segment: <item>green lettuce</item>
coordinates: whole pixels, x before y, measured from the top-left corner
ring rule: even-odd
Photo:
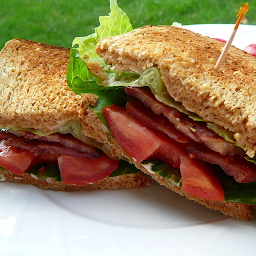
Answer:
[[[68,134],[68,133],[73,135],[76,138],[80,140],[82,140],[83,135],[82,131],[82,127],[80,123],[76,120],[72,120],[68,121],[62,125],[57,129],[46,133],[42,131],[37,129],[27,128],[23,128],[19,126],[12,126],[6,129],[0,129],[0,133],[2,131],[14,130],[12,131],[25,131],[30,132],[37,135],[42,136],[47,136],[54,133]]]
[[[60,172],[57,164],[43,163],[45,164],[43,164],[40,163],[35,165],[30,167],[30,168],[27,172],[28,174],[32,174],[36,176],[38,179],[42,180],[46,180],[47,178],[51,178],[55,180],[60,182],[62,179],[60,175]]]
[[[151,171],[163,177],[167,183],[171,186],[181,186],[181,177],[180,170],[176,168],[173,168],[172,165],[157,159],[151,159],[147,160],[144,160],[142,163],[145,168],[151,172]]]
[[[125,161],[124,160],[120,160],[119,162],[119,166],[118,167],[110,176],[110,177],[114,177],[123,175],[128,174],[137,173],[141,170],[139,170],[133,165],[132,165]]]
[[[99,18],[100,22],[100,26],[96,28],[94,33],[85,37],[78,37],[73,40],[72,46],[73,46],[70,52],[70,60],[67,75],[67,83],[71,90],[80,95],[86,93],[92,93],[98,95],[99,99],[95,107],[90,106],[95,112],[106,127],[107,125],[102,112],[103,107],[115,104],[123,106],[126,104],[126,94],[123,86],[117,87],[101,86],[102,80],[90,73],[86,65],[86,61],[97,61],[104,67],[109,80],[114,78],[114,80],[127,82],[138,78],[137,74],[129,72],[123,73],[121,76],[118,72],[112,71],[107,71],[107,67],[103,60],[97,55],[95,49],[98,39],[123,34],[132,30],[132,26],[128,17],[119,7],[116,0],[110,0],[110,7],[111,11],[109,16],[104,16]]]
[[[132,30],[132,25],[127,15],[118,5],[116,0],[110,0],[110,11],[109,16],[99,16],[100,26],[96,28],[94,33],[88,36],[84,37],[76,37],[73,41],[72,46],[78,45],[79,54],[82,59],[86,60],[90,59],[91,60],[95,60],[105,65],[104,61],[98,56],[95,50],[96,45],[99,39],[123,34],[128,32]]]
[[[170,107],[178,109],[180,112],[184,113],[189,116],[189,117],[195,121],[204,121],[199,116],[194,113],[188,111],[183,107],[182,103],[176,101],[170,96],[164,83],[161,78],[161,73],[158,67],[155,67],[151,68],[147,69],[149,70],[144,71],[138,79],[131,82],[125,82],[127,83],[120,82],[116,82],[108,84],[108,86],[124,86],[145,87],[149,87],[151,91],[155,96],[157,100],[161,102]]]
[[[27,172],[25,173],[35,175],[38,179],[42,180],[46,180],[47,178],[51,178],[55,180],[60,182],[62,179],[60,175],[60,172],[57,164],[43,163],[38,163],[38,164],[31,166]],[[1,166],[0,165],[0,169],[5,170],[7,170]]]
[[[219,166],[215,166],[215,169],[218,173],[219,178],[220,178],[223,189],[224,190],[225,200],[229,202],[240,203],[252,205],[256,205],[256,182],[246,183],[240,183],[236,182],[234,178],[230,176],[227,175]]]

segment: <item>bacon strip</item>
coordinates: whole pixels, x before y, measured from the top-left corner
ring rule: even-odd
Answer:
[[[255,181],[256,181],[256,166],[254,163],[246,161],[244,158],[235,157],[227,156],[222,156],[218,153],[215,152],[208,149],[202,145],[196,144],[192,145],[189,145],[187,148],[190,157],[196,158],[202,161],[207,162],[218,165],[222,168],[227,175],[232,176],[233,176],[236,181],[240,183],[249,183]]]
[[[8,132],[12,133],[18,137],[22,137],[26,140],[36,140],[48,142],[54,142],[62,145],[67,148],[70,148],[76,151],[85,153],[87,155],[91,156],[92,158],[96,158],[100,156],[101,152],[100,150],[79,140],[75,138],[70,134],[62,134],[56,133],[45,136],[40,136],[36,134],[30,132],[18,130],[9,130]]]
[[[141,101],[136,98],[130,96],[127,104],[126,107],[128,113],[147,126],[153,129],[161,132],[164,133],[176,141],[182,143],[188,143],[190,139],[185,135],[181,132],[177,130],[174,126],[165,116],[161,115],[157,115],[149,108],[144,105]]]
[[[0,138],[1,140],[5,140],[5,145],[7,146],[11,146],[32,152],[32,153],[40,155],[46,153],[50,153],[54,155],[68,155],[76,157],[91,158],[95,158],[95,152],[92,154],[88,154],[84,152],[80,152],[75,150],[71,148],[66,147],[59,143],[53,142],[47,142],[36,140],[25,140],[24,137],[19,137],[13,134],[9,133],[1,132],[0,134]]]
[[[144,105],[152,109],[153,112],[158,115],[163,113],[168,119],[175,127],[177,129],[196,142],[202,143],[212,150],[219,153],[224,156],[228,155],[231,156],[245,156],[245,152],[240,148],[236,146],[232,143],[228,142],[214,132],[206,126],[205,122],[196,122],[191,119],[185,114],[174,108],[172,108],[158,101],[155,97],[151,92],[149,88],[145,87],[140,88],[132,87],[126,87],[126,93],[137,98],[142,101]]]
[[[174,108],[169,107],[158,101],[147,87],[140,88],[129,87],[125,90],[130,97],[127,106],[128,112],[140,120],[146,125],[154,129],[162,132],[166,134],[170,133],[167,128],[164,127],[165,123],[164,118],[168,119],[172,125],[171,127],[176,131],[182,132],[184,137],[190,139],[183,144],[187,151],[192,158],[196,158],[202,161],[215,165],[219,165],[227,175],[233,176],[236,181],[240,183],[248,183],[256,181],[256,166],[254,163],[244,160],[245,152],[240,148],[231,143],[224,140],[224,139],[208,128],[204,122],[197,122],[192,120],[185,114]],[[180,142],[179,138],[183,138],[181,137],[172,135],[172,139]],[[134,97],[138,98],[139,102],[132,99]]]

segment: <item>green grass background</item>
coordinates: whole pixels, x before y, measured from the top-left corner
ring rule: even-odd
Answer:
[[[40,42],[61,46],[70,47],[74,37],[79,36],[84,36],[92,33],[99,24],[98,17],[109,14],[109,0],[74,0],[70,1],[64,0],[1,0],[0,13],[0,49],[3,47],[5,42],[13,38],[18,38],[34,40]],[[240,7],[242,2],[234,0],[222,1],[224,0],[147,0],[118,0],[118,4],[128,15],[134,28],[143,26],[149,24],[154,25],[171,24],[175,21],[182,23],[183,25],[190,24],[201,24],[220,23],[233,24],[237,21],[236,12]],[[249,4],[250,9],[246,14],[245,24],[256,25],[256,0]]]

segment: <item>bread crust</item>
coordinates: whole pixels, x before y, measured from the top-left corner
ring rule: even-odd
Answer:
[[[203,36],[185,29],[171,26],[148,26],[131,31],[123,35],[119,36],[102,39],[99,42],[96,49],[97,53],[105,60],[107,64],[111,64],[113,69],[121,71],[129,70],[140,73],[149,68],[155,66],[159,67],[162,74],[162,78],[165,83],[169,93],[174,99],[181,102],[186,109],[197,114],[207,121],[212,122],[234,133],[234,136],[238,144],[242,146],[250,157],[254,156],[256,151],[256,138],[255,134],[256,126],[256,94],[255,90],[256,82],[256,59],[251,55],[232,46],[219,72],[215,72],[214,68],[224,46],[224,44],[214,39]]]
[[[47,190],[48,189],[56,191],[64,191],[68,192],[77,191],[81,191],[104,190],[113,190],[129,188],[140,188],[146,186],[151,185],[152,179],[148,177],[141,172],[113,177],[109,177],[102,179],[97,182],[92,184],[82,185],[76,185],[63,183],[50,178],[46,180],[42,180],[38,179],[35,175],[31,175],[27,173],[23,175],[17,175],[6,170],[0,169],[0,181],[21,183],[33,185],[39,188]]]

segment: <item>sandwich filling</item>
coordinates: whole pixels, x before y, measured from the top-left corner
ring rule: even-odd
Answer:
[[[112,159],[106,154],[99,149],[91,145],[82,142],[74,137],[70,134],[65,134],[55,133],[43,136],[28,131],[7,129],[9,130],[3,130],[0,134],[0,166],[5,169],[17,175],[30,174],[32,177],[47,181],[48,177],[67,184],[81,185],[92,184],[102,179],[110,176],[113,177],[125,174],[136,173],[140,171],[126,162]]]

